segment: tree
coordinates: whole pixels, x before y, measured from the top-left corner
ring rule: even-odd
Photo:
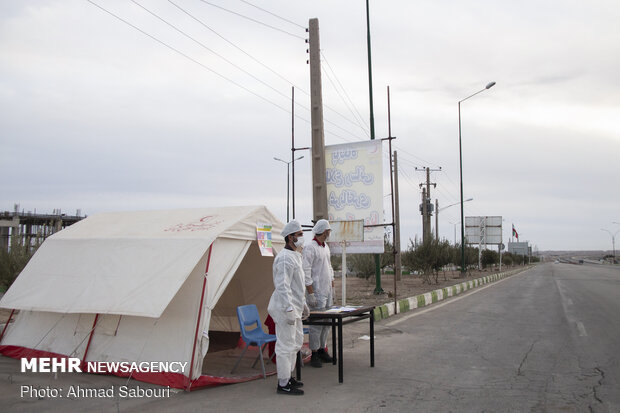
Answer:
[[[518,255],[510,253],[509,254],[508,252],[503,254],[503,262],[506,262],[506,265],[523,265],[524,260],[524,256],[522,255]]]
[[[411,270],[415,270],[421,272],[422,282],[430,284],[438,282],[439,271],[446,265],[450,263],[452,256],[448,241],[439,241],[435,239],[428,239],[424,242],[419,242],[416,236],[415,240],[411,240],[408,248],[403,254],[402,261],[404,266]]]
[[[470,247],[466,246],[465,250],[465,254],[466,262],[465,261],[466,268],[469,268],[473,266],[477,266],[478,262],[479,253],[478,252],[478,248],[476,247]]]
[[[499,262],[499,256],[498,252],[491,250],[486,249],[482,251],[481,263],[483,268],[486,268],[491,265],[498,264]]]
[[[446,281],[445,268],[448,265],[452,262],[452,247],[448,241],[444,239],[443,241],[438,242],[438,257],[435,281],[437,284],[437,279],[439,272],[439,270],[443,270],[444,276],[444,281]]]
[[[384,236],[384,252],[381,256],[381,261],[380,265],[382,270],[386,268],[385,267],[394,265],[394,249],[393,244],[390,240],[387,233]]]
[[[375,262],[373,254],[352,254],[347,256],[347,267],[351,267],[355,273],[357,277],[362,278],[368,279],[375,274]]]
[[[465,245],[465,270],[472,266],[478,264],[478,248],[470,247]],[[452,248],[452,252],[451,257],[453,263],[460,267],[462,263],[461,262],[462,259],[461,254],[462,254],[461,247],[458,243]]]
[[[0,291],[6,291],[11,285],[24,268],[40,244],[38,242],[33,246],[23,245],[19,236],[13,236],[11,239],[11,245],[9,249],[0,249]]]
[[[341,269],[342,260],[342,256],[339,254],[337,255],[331,255],[331,259],[330,259],[332,267],[334,271],[337,271]]]

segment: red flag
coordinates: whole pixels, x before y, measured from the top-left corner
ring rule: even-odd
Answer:
[[[512,234],[518,241],[518,234],[515,228],[514,227],[514,223],[512,226]]]

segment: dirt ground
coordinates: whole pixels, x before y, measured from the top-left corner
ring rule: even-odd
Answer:
[[[382,274],[381,279],[381,286],[384,292],[380,294],[375,294],[374,292],[376,285],[375,278],[372,277],[367,280],[362,278],[352,277],[347,277],[346,283],[347,295],[347,300],[346,304],[353,305],[380,305],[394,301],[394,276],[390,274]],[[426,284],[422,283],[422,278],[418,275],[403,275],[401,280],[396,282],[396,291],[397,299],[402,299],[460,283],[464,281],[475,279],[498,272],[497,270],[489,270],[485,271],[469,271],[466,278],[459,278],[460,274],[458,271],[441,272],[438,278],[438,284]],[[337,271],[335,282],[335,305],[340,305],[342,296],[341,283],[342,280]],[[10,310],[0,309],[0,324],[5,323],[8,319],[10,314]],[[507,271],[517,267],[508,267],[504,266],[502,270]]]
[[[381,279],[381,287],[385,293],[375,295],[374,291],[376,287],[375,276],[367,279],[352,277],[347,277],[346,282],[347,297],[346,305],[381,305],[390,302],[394,302],[394,276],[391,274],[382,274]],[[422,278],[418,275],[402,275],[401,280],[396,282],[396,299],[402,299],[410,297],[457,284],[462,282],[479,278],[499,272],[496,268],[495,270],[473,271],[467,271],[466,277],[460,278],[460,272],[456,271],[440,272],[438,279],[438,284],[427,284],[422,282]],[[340,306],[342,294],[341,285],[342,280],[336,272],[335,287],[335,304]],[[508,271],[518,267],[509,267],[503,266],[501,271]]]

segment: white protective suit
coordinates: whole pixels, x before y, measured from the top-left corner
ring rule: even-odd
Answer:
[[[271,297],[268,307],[268,311],[276,325],[276,333],[277,339],[275,347],[275,352],[277,356],[277,371],[278,379],[289,379],[295,366],[297,353],[303,345],[303,327],[301,318],[305,302],[305,295],[304,275],[302,265],[302,255],[298,252],[285,249],[276,255],[273,266],[273,280],[275,289]],[[294,324],[289,324],[290,320],[294,320]],[[286,310],[292,308],[292,312]]]
[[[310,311],[317,311],[325,310],[332,306],[333,302],[332,283],[334,278],[330,258],[331,257],[329,247],[326,243],[321,247],[314,238],[303,250],[303,267],[306,286],[312,285],[316,301],[316,306],[309,306]],[[312,351],[325,348],[330,326],[317,326],[313,325],[309,327],[309,346]]]

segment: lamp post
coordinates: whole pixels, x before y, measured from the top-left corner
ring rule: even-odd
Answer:
[[[453,225],[454,231],[454,243],[456,247],[456,224],[457,226],[460,222],[461,221],[454,223],[450,221],[448,222]]]
[[[439,241],[438,231],[438,228],[439,212],[444,210],[452,206],[454,206],[460,204],[460,202],[456,202],[458,203],[454,203],[441,208],[438,208],[436,212],[436,237]],[[470,198],[462,202],[468,202],[473,200],[473,198]]]
[[[301,160],[304,156],[299,156],[301,157],[296,158],[291,161],[286,161],[276,157],[273,158],[274,160],[282,162],[286,164],[287,166],[287,222],[289,222],[289,201],[290,195],[289,197],[290,169],[290,164],[297,160]]]
[[[460,178],[461,220],[461,273],[463,274],[465,271],[465,244],[464,227],[463,184],[462,154],[461,131],[461,115],[460,111],[461,103],[462,102],[492,87],[497,83],[493,82],[489,82],[484,88],[473,94],[459,101],[458,102],[458,109],[459,131],[459,151],[460,173]]]
[[[612,234],[609,230],[605,229],[601,229],[601,230],[606,232],[609,233],[612,238],[613,257],[613,261],[612,264],[615,264],[616,260],[615,247],[615,237],[620,230],[620,229],[616,231],[616,232]]]

